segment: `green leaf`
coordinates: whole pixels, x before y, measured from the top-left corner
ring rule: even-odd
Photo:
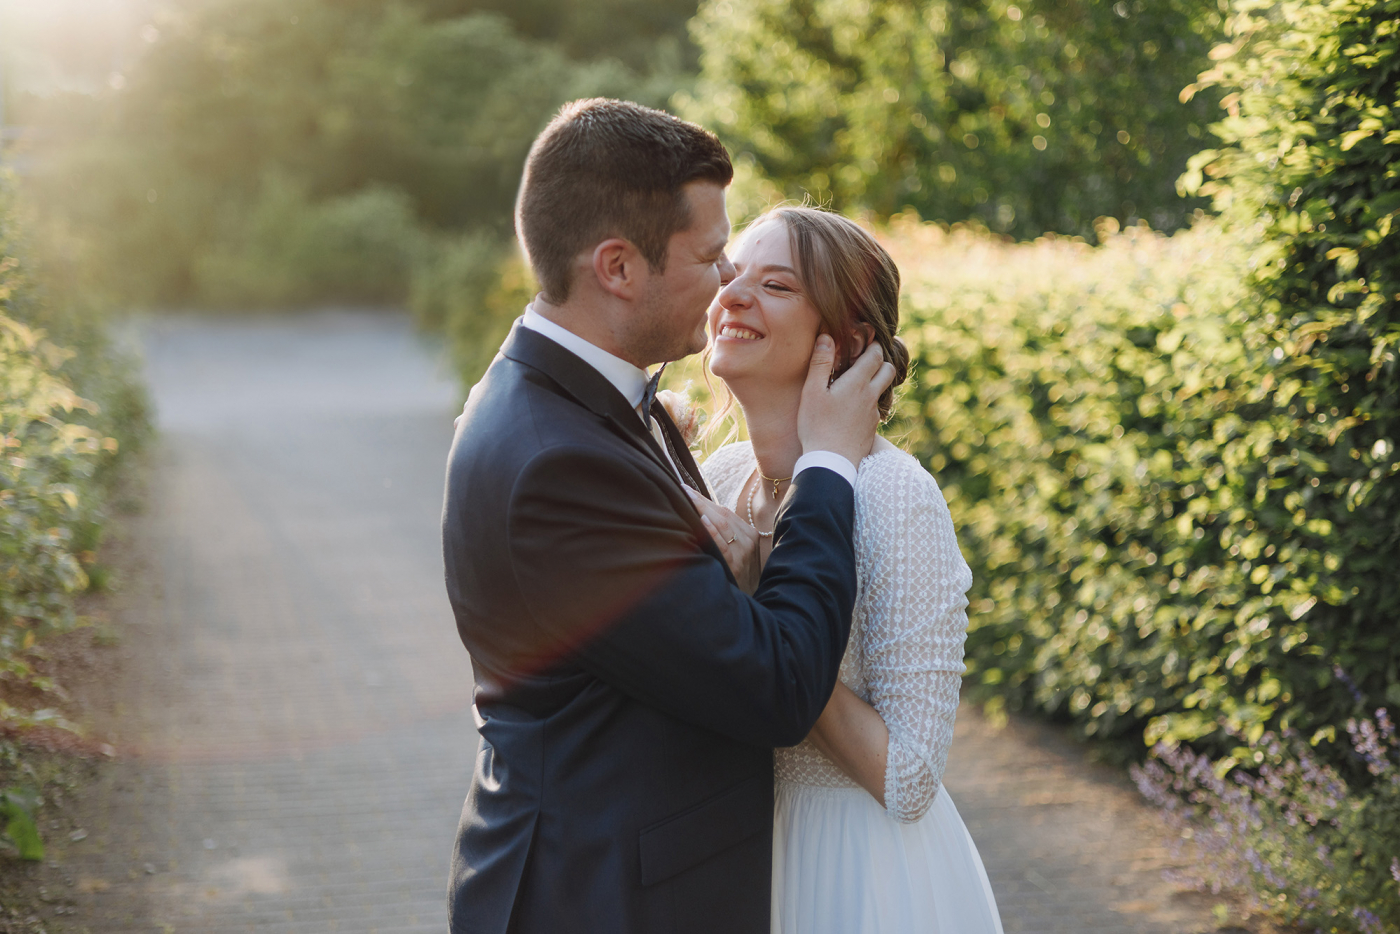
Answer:
[[[0,817],[6,821],[5,833],[16,846],[22,859],[29,861],[41,861],[44,857],[44,848],[32,812],[37,806],[37,795],[21,789],[10,788],[0,792]]]
[[[1341,138],[1341,143],[1340,147],[1342,151],[1349,151],[1358,143],[1362,140],[1374,135],[1374,130],[1368,129],[1359,129],[1344,134]]]

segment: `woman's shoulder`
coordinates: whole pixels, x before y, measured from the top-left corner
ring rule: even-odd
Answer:
[[[951,511],[935,478],[917,458],[891,444],[874,451],[863,460],[858,471],[856,494],[857,524],[865,561],[876,567],[889,561],[913,561],[931,568],[966,591],[972,582],[971,572],[961,552]]]
[[[858,468],[856,488],[858,503],[875,507],[882,512],[901,512],[920,505],[946,507],[946,502],[936,479],[917,458],[883,438],[878,438],[875,448],[862,461]]]
[[[721,471],[735,469],[746,464],[751,466],[752,456],[752,443],[747,440],[728,443],[713,451],[702,463],[702,468],[707,471],[712,470]]]

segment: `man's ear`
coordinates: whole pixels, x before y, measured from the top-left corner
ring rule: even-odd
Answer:
[[[640,281],[641,264],[645,261],[631,241],[621,238],[610,238],[599,243],[593,250],[591,267],[598,284],[605,292],[625,300],[635,299]]]

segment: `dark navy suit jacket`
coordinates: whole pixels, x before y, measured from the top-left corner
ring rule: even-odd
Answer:
[[[480,746],[456,841],[449,895],[452,934],[766,932],[769,926],[773,747],[796,744],[808,733],[830,696],[846,644],[855,596],[852,487],[833,471],[813,467],[800,473],[777,523],[776,543],[755,596],[741,592],[679,482],[628,402],[602,375],[558,344],[518,324],[465,406],[449,459],[443,529],[447,587],[461,637],[472,658]],[[688,453],[678,444],[685,469],[699,476]]]

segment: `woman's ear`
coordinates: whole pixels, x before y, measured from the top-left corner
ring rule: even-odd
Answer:
[[[861,355],[875,339],[874,329],[869,323],[859,322],[851,331],[851,347],[850,358],[853,360]]]

